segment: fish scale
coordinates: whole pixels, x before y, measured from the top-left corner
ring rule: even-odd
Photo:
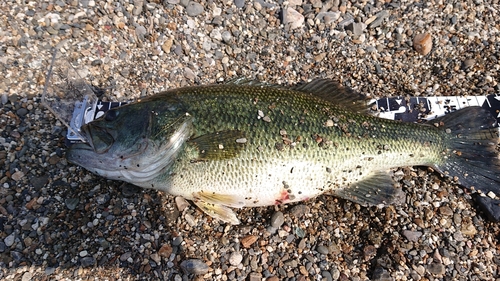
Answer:
[[[243,191],[248,199],[233,206],[261,206],[299,201],[314,197],[331,188],[341,188],[358,181],[370,175],[373,170],[383,169],[403,165],[422,165],[441,162],[443,147],[433,146],[429,149],[427,142],[442,142],[442,137],[439,131],[429,125],[423,131],[421,126],[409,124],[408,128],[400,128],[397,122],[379,119],[368,115],[356,114],[341,109],[315,96],[277,88],[270,88],[264,93],[261,88],[242,86],[234,90],[237,94],[226,92],[224,86],[215,86],[194,92],[187,88],[177,94],[180,102],[188,105],[186,109],[194,118],[194,136],[229,130],[243,131],[248,141],[244,149],[237,157],[215,161],[200,161],[193,164],[192,159],[198,158],[197,147],[191,147],[174,166],[170,174],[166,174],[157,184],[169,182],[165,190],[170,193],[192,199],[198,191],[218,193],[238,197]],[[289,145],[279,149],[275,145],[284,143],[280,134],[283,129],[293,138],[301,136],[302,140],[293,147]],[[336,126],[327,127],[323,124],[330,118],[338,119]],[[270,122],[263,121],[258,114],[259,109],[271,118]],[[287,199],[281,198],[284,189],[289,190]],[[412,151],[426,151],[411,157]],[[319,136],[325,140],[318,143],[314,135]],[[370,126],[362,126],[367,123],[374,124]],[[223,111],[224,115],[216,114]]]
[[[244,82],[238,82],[221,85],[189,87],[171,90],[113,110],[117,112],[87,124],[83,130],[100,150],[96,152],[92,145],[82,144],[72,146],[68,152],[68,159],[104,177],[127,181],[146,188],[153,188],[192,200],[209,215],[234,224],[240,223],[231,208],[262,206],[307,200],[325,192],[368,206],[391,203],[401,192],[389,174],[390,168],[417,165],[431,166],[442,173],[458,177],[463,185],[481,187],[485,191],[498,191],[498,176],[487,176],[487,171],[497,171],[499,166],[494,149],[498,134],[491,126],[493,121],[478,108],[463,109],[467,115],[477,115],[478,119],[460,117],[455,113],[433,121],[439,125],[404,123],[375,117],[368,114],[361,96],[325,78],[292,88],[287,88]],[[118,154],[127,156],[128,166],[136,176],[147,170],[148,180],[139,182],[129,175],[130,171],[120,170]],[[148,140],[149,145],[140,147],[143,151],[133,151],[133,144],[142,139],[141,134]],[[155,158],[155,175],[147,167],[149,158]],[[129,124],[135,124],[133,130],[126,131]],[[108,143],[111,136],[116,138],[114,143]],[[473,160],[479,156],[481,161]]]

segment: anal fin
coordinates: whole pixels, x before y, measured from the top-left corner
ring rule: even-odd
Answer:
[[[338,197],[349,200],[364,206],[386,205],[396,203],[401,196],[405,194],[400,188],[396,188],[393,180],[389,173],[383,171],[379,171],[358,182],[350,184],[350,185],[342,189],[335,190],[334,193]]]
[[[231,224],[236,225],[240,224],[240,222],[235,213],[228,207],[218,204],[211,203],[201,200],[197,199],[193,201],[197,206],[207,214],[215,218]]]

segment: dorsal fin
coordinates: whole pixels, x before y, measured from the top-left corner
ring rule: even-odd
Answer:
[[[245,77],[237,77],[227,81],[225,84],[233,85],[246,86],[260,86],[271,87],[275,87],[275,85],[249,78]]]
[[[242,86],[251,86],[272,87],[277,88],[290,89],[308,94],[310,94],[336,105],[358,113],[366,113],[368,108],[367,103],[367,98],[363,95],[347,87],[342,86],[338,82],[325,78],[317,78],[310,82],[304,83],[291,88],[280,85],[272,84],[243,77],[239,77],[234,79],[229,80],[226,84],[232,84]]]
[[[329,79],[322,78],[318,78],[310,82],[291,88],[294,90],[310,94],[330,102],[341,107],[345,107],[350,110],[357,112],[366,112],[368,107],[366,102],[367,98],[363,95],[347,87],[345,87],[334,81]]]

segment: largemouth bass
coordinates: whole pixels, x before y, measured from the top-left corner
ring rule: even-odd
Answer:
[[[391,168],[405,166],[429,166],[446,176],[455,177],[463,185],[486,193],[493,192],[498,195],[500,179],[498,175],[500,167],[497,155],[498,129],[494,127],[495,121],[488,112],[478,107],[471,107],[434,120],[432,124],[412,124],[377,118],[369,114],[362,96],[327,79],[319,79],[304,85],[288,88],[249,82],[235,82],[223,85],[197,86],[170,90],[109,111],[102,117],[82,127],[82,132],[90,142],[72,145],[67,152],[67,160],[108,179],[125,181],[144,188],[152,188],[191,200],[210,216],[238,225],[239,221],[231,208],[274,205],[306,200],[325,193],[351,200],[365,206],[391,203],[399,190],[389,172]]]

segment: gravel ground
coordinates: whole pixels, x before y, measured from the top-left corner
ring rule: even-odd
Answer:
[[[55,47],[87,71],[86,80],[91,84],[109,89],[101,98],[111,100],[129,100],[179,86],[222,82],[237,77],[247,77],[287,85],[318,77],[329,77],[372,97],[403,95],[481,95],[499,92],[500,25],[498,0],[381,1],[307,0],[272,1],[264,0],[217,0],[194,2],[186,0],[115,0],[7,1],[0,2],[0,95],[0,279],[9,280],[313,280],[500,280],[500,226],[490,222],[479,212],[467,191],[429,169],[418,167],[396,169],[395,176],[407,194],[405,204],[380,209],[366,208],[329,196],[322,196],[304,203],[237,211],[243,225],[229,226],[212,219],[181,199],[98,177],[65,161],[64,127],[40,102],[51,48]]]

